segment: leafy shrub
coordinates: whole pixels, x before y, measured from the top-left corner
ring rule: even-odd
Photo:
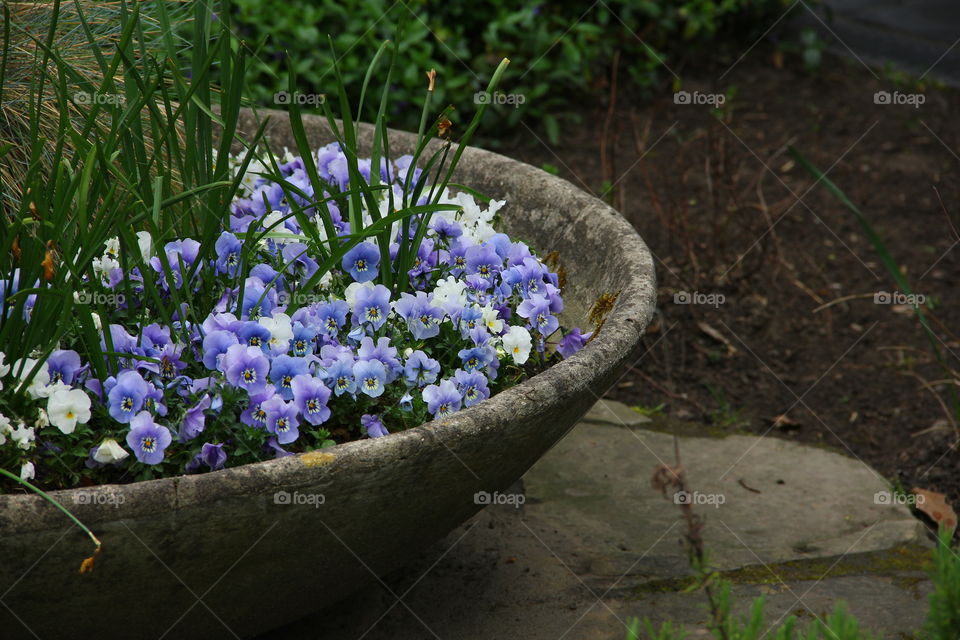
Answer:
[[[281,4],[264,0],[236,0],[235,16],[242,37],[259,47],[247,88],[251,97],[264,105],[274,105],[274,93],[287,88],[287,65],[295,68],[300,90],[309,93],[327,93],[333,81],[328,33],[338,52],[344,52],[340,64],[347,72],[344,83],[358,92],[363,72],[381,40],[395,38],[397,24],[405,23],[399,42],[409,66],[395,70],[393,126],[415,130],[417,125],[405,105],[419,103],[425,89],[424,71],[435,67],[439,73],[435,104],[454,104],[460,112],[470,113],[474,95],[502,57],[512,59],[499,109],[508,126],[517,125],[522,119],[539,121],[553,142],[559,139],[565,113],[579,96],[605,89],[611,61],[619,50],[621,65],[637,85],[649,88],[670,77],[667,67],[676,72],[689,61],[713,60],[724,43],[737,42],[730,52],[737,53],[766,31],[789,3],[780,0],[613,0],[584,9],[584,4],[571,1],[510,3],[500,0],[482,4],[409,2],[393,3],[386,0],[292,0]]]

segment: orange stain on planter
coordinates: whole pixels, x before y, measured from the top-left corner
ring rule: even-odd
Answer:
[[[300,455],[300,459],[305,466],[310,467],[316,467],[325,465],[333,462],[336,458],[335,454],[319,451],[312,451]]]

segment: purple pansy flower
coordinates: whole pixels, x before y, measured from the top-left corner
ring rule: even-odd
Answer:
[[[164,397],[163,389],[157,387],[148,383],[147,388],[147,392],[144,398],[143,407],[146,410],[156,415],[167,416],[167,408],[163,401]]]
[[[254,277],[249,277],[245,280],[244,287],[242,309],[242,317],[246,319],[256,319],[262,316],[270,316],[273,309],[276,306],[277,300],[276,290],[272,287],[268,288],[260,278]]]
[[[236,236],[228,231],[223,231],[215,244],[215,249],[217,254],[216,267],[217,274],[226,274],[231,277],[235,276],[240,264],[240,257],[242,244]]]
[[[405,293],[401,294],[401,299],[395,303],[396,310],[406,321],[411,332],[417,340],[423,340],[437,336],[440,330],[440,324],[445,316],[444,311],[432,304],[431,296],[422,291],[418,291],[415,296]]]
[[[208,333],[204,338],[202,343],[203,355],[203,363],[209,370],[222,370],[220,365],[222,360],[221,356],[226,353],[230,346],[240,344],[236,334],[230,331],[224,330],[215,330]]]
[[[316,307],[316,314],[322,331],[331,337],[336,337],[340,329],[344,324],[346,320],[346,316],[349,311],[349,307],[345,301],[341,300],[334,300],[329,302],[319,303]]]
[[[492,352],[493,350],[488,346],[477,346],[472,348],[460,350],[457,355],[461,358],[462,367],[467,371],[474,371],[484,369],[495,357]]]
[[[293,379],[291,384],[295,403],[303,418],[312,425],[320,425],[329,418],[331,412],[327,405],[332,391],[318,378],[308,375],[297,375]]]
[[[268,387],[262,392],[250,396],[247,409],[242,412],[240,418],[243,423],[256,428],[266,429],[266,413],[262,406],[263,403],[273,397],[275,393],[272,387]]]
[[[295,441],[299,436],[297,415],[298,410],[294,402],[285,402],[278,394],[262,403],[261,407],[266,413],[267,431],[275,435],[279,444],[288,444]]]
[[[435,382],[440,372],[440,363],[429,357],[421,350],[416,350],[407,359],[404,368],[404,372],[405,378],[409,385],[420,388]]]
[[[371,438],[376,438],[384,436],[389,433],[378,415],[364,414],[361,418],[361,423],[367,435]]]
[[[581,334],[580,328],[575,328],[561,340],[557,346],[557,350],[564,358],[568,358],[581,349],[592,336],[592,332],[585,334]]]
[[[237,387],[242,388],[252,395],[261,392],[265,389],[268,379],[267,375],[271,364],[260,348],[238,344],[230,347],[225,354],[223,361],[223,367],[228,382]]]
[[[528,319],[531,325],[544,337],[548,336],[558,329],[559,324],[558,320],[551,313],[551,304],[547,297],[538,294],[524,300],[519,306],[517,311],[520,316]]]
[[[386,370],[382,362],[375,360],[357,361],[353,367],[353,374],[359,389],[363,393],[372,397],[379,397],[384,392],[384,385],[386,378]]]
[[[223,469],[227,458],[227,454],[223,449],[223,444],[204,443],[201,450],[186,466],[186,472],[191,473],[199,471],[201,466],[205,465],[212,471]]]
[[[204,411],[210,408],[212,401],[209,394],[204,394],[203,398],[196,404],[188,409],[184,418],[182,426],[179,433],[178,440],[181,442],[185,442],[194,438],[200,434],[205,429],[205,418]]]
[[[455,374],[456,383],[463,398],[464,406],[469,407],[490,396],[490,391],[488,385],[487,378],[481,373],[476,371],[472,372],[457,370]]]
[[[57,350],[52,352],[47,361],[50,383],[61,382],[68,385],[72,385],[75,377],[81,366],[81,361],[77,352],[72,350]]]
[[[376,245],[370,242],[361,242],[354,247],[344,255],[341,265],[344,271],[348,272],[356,282],[366,282],[374,280],[378,274],[378,266],[380,259],[380,252]]]
[[[390,310],[390,290],[381,284],[373,287],[362,287],[357,292],[354,308],[353,321],[355,325],[370,324],[374,330],[378,330],[385,322]]]
[[[280,355],[275,357],[272,361],[270,373],[270,379],[275,385],[280,395],[286,400],[293,400],[293,393],[291,385],[293,378],[299,375],[307,374],[308,370],[308,362],[303,358],[293,357],[286,355]]]
[[[136,457],[142,463],[152,465],[159,464],[163,460],[165,450],[173,440],[169,430],[165,427],[154,423],[152,418],[148,412],[144,411],[135,415],[130,422],[131,428],[126,437],[126,441]]]
[[[258,322],[252,321],[246,321],[238,328],[237,333],[240,343],[249,346],[259,347],[266,352],[269,347],[269,342],[272,336],[270,330],[266,327]]]
[[[490,244],[485,244],[480,246],[473,246],[467,249],[465,254],[466,266],[466,272],[470,275],[478,275],[484,279],[489,279],[502,269],[502,260],[497,253],[495,248]]]
[[[353,370],[355,364],[353,358],[348,356],[343,356],[336,359],[331,365],[327,367],[327,380],[330,387],[337,396],[339,396],[346,392],[351,394],[355,392],[356,386]]]
[[[179,348],[172,344],[167,344],[160,353],[155,356],[160,360],[158,371],[161,377],[168,381],[178,376],[188,365],[180,359]]]
[[[428,411],[436,418],[442,418],[459,410],[461,406],[462,398],[454,383],[449,380],[442,380],[439,385],[428,385],[422,392],[423,398],[428,407]]]
[[[357,352],[357,360],[378,360],[384,364],[386,371],[386,384],[393,382],[400,374],[404,370],[397,356],[397,348],[390,346],[390,339],[387,337],[380,337],[375,346],[371,337],[365,335],[361,340]]]
[[[314,340],[317,334],[316,329],[306,326],[299,322],[295,322],[293,328],[293,341],[290,347],[295,355],[301,357],[305,356],[314,352]]]
[[[117,376],[116,382],[108,394],[108,413],[117,421],[123,423],[130,423],[143,406],[144,400],[149,390],[148,385],[141,375],[135,371],[124,371]]]

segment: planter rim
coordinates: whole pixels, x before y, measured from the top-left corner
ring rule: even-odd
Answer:
[[[570,380],[576,381],[574,391],[590,392],[599,400],[608,387],[601,385],[612,360],[619,362],[631,355],[654,312],[656,301],[655,272],[650,250],[631,225],[614,209],[566,181],[525,163],[476,147],[466,148],[459,170],[479,162],[485,170],[498,169],[506,194],[528,190],[533,183],[546,190],[561,192],[613,240],[607,250],[617,255],[626,273],[615,301],[600,330],[584,348],[541,373],[449,417],[375,439],[357,440],[314,451],[200,474],[180,475],[126,484],[108,484],[47,492],[90,523],[142,515],[163,508],[175,510],[185,506],[209,503],[242,494],[271,492],[278,488],[309,484],[349,463],[375,467],[424,444],[469,435],[495,435],[495,426],[545,412],[552,403],[559,403],[561,393],[571,394]],[[67,525],[67,521],[40,496],[31,494],[0,494],[0,531],[19,532]],[[110,495],[124,494],[122,508],[91,510],[85,506],[104,503]],[[269,110],[275,128],[288,126],[287,113]],[[391,139],[409,139],[414,134],[390,130]]]

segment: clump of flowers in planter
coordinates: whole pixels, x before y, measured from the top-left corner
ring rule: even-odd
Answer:
[[[526,244],[496,231],[495,222],[506,202],[479,202],[470,191],[431,186],[412,156],[377,160],[357,158],[338,142],[308,154],[267,161],[244,154],[231,158],[231,171],[240,186],[228,219],[205,253],[199,240],[183,236],[156,246],[150,232],[140,232],[134,245],[110,237],[93,263],[93,275],[77,279],[73,295],[78,305],[96,299],[105,313],[94,315],[103,361],[84,360],[77,338],[68,334],[46,359],[24,358],[8,364],[0,355],[0,382],[27,397],[16,413],[0,413],[0,467],[19,468],[23,480],[41,477],[48,486],[72,486],[77,482],[129,481],[173,474],[202,472],[287,455],[358,438],[378,438],[468,408],[581,348],[591,335],[560,329],[557,315],[564,309],[557,277]],[[184,301],[170,323],[143,322],[146,282],[167,301]],[[201,292],[213,302],[204,314],[186,302]],[[378,189],[375,199],[354,186],[358,179]],[[0,284],[9,296],[22,284],[15,279]]]

